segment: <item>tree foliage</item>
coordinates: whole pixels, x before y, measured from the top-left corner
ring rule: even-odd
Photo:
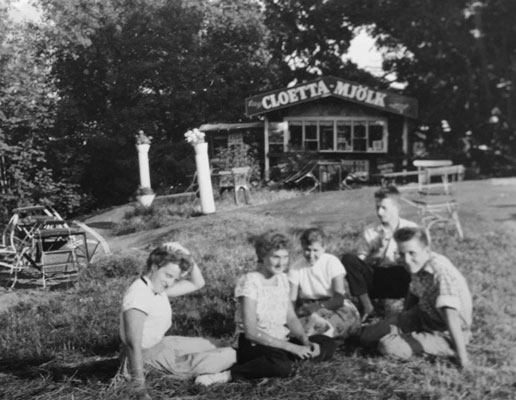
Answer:
[[[57,99],[56,92],[49,74],[51,60],[45,50],[40,47],[41,32],[34,26],[15,23],[8,18],[9,7],[0,8],[0,187],[0,219],[6,220],[14,207],[38,203],[42,203],[57,206],[65,213],[72,212],[79,206],[80,196],[77,191],[78,187],[65,180],[57,180],[46,159],[46,151],[54,121],[54,112]]]
[[[516,11],[516,3],[512,0],[485,0],[481,1],[463,0],[448,2],[436,0],[297,0],[266,0],[267,25],[274,32],[273,53],[277,59],[284,59],[282,72],[288,76],[292,68],[297,79],[304,79],[316,73],[350,76],[365,83],[374,84],[372,80],[358,74],[340,58],[346,51],[356,29],[365,27],[385,53],[384,68],[387,74],[395,74],[398,82],[406,85],[404,92],[417,98],[420,103],[421,124],[429,127],[428,140],[442,153],[451,149],[451,157],[461,151],[460,141],[466,131],[473,131],[474,140],[504,154],[506,159],[516,150],[515,132],[516,26],[513,22]],[[442,131],[441,126],[443,120],[449,121],[451,132]]]
[[[183,145],[183,132],[206,121],[240,120],[243,115],[243,99],[251,93],[268,88],[275,75],[267,45],[268,32],[253,1],[227,1],[211,2],[163,1],[159,2],[116,0],[101,2],[90,0],[76,0],[72,1],[44,0],[43,4],[48,19],[55,22],[49,32],[57,51],[53,71],[61,98],[56,124],[56,135],[66,146],[52,158],[61,163],[63,158],[72,156],[75,161],[71,174],[79,178],[83,188],[99,200],[100,205],[124,202],[137,187],[137,169],[133,135],[141,129],[154,138],[151,154],[152,165],[159,168],[158,185],[166,186],[185,179],[185,171],[181,167],[192,152]],[[164,170],[165,165],[172,169]]]
[[[514,140],[516,125],[514,108],[516,92],[515,82],[516,74],[516,25],[512,22],[516,11],[516,3],[511,0],[498,0],[441,2],[436,0],[394,0],[374,1],[350,0],[345,3],[344,11],[351,23],[356,26],[368,26],[370,32],[388,52],[384,64],[385,70],[397,73],[398,81],[407,83],[406,91],[420,100],[421,122],[437,128],[442,120],[449,121],[452,129],[450,134],[444,133],[444,146],[455,145],[467,130],[473,131],[476,140],[508,155],[516,150]],[[498,123],[493,126],[487,123],[493,113],[498,115]]]
[[[7,18],[10,0],[0,5],[0,173],[2,213],[7,214],[12,207],[42,200],[74,213],[80,205],[102,207],[127,201],[137,188],[138,167],[133,135],[141,129],[154,138],[150,155],[153,186],[158,190],[187,181],[193,169],[193,150],[184,141],[183,132],[206,122],[241,121],[244,113],[244,98],[262,91],[322,75],[335,75],[385,89],[388,80],[372,76],[345,58],[356,29],[365,27],[385,52],[384,70],[406,85],[404,92],[419,99],[422,125],[429,126],[428,135],[438,153],[448,148],[456,157],[461,150],[460,140],[466,131],[472,131],[475,143],[484,145],[514,162],[516,119],[516,26],[512,20],[516,12],[515,0],[460,0],[449,2],[434,0],[189,0],[37,0],[43,14],[43,23],[16,24]],[[441,120],[448,120],[452,133],[441,130]]]
[[[340,0],[264,0],[265,7],[266,23],[272,33],[271,51],[276,63],[281,66],[280,73],[284,83],[288,83],[294,78],[300,81],[312,79],[317,75],[335,75],[375,86],[386,86],[386,82],[358,68],[357,64],[345,59],[351,42],[356,32],[345,14],[345,2]]]

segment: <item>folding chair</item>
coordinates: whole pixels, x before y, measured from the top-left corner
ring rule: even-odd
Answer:
[[[465,170],[463,165],[452,165],[452,166],[424,168],[420,172],[417,188],[417,198],[411,198],[406,195],[402,197],[405,201],[417,207],[420,221],[425,228],[430,238],[430,232],[433,226],[437,224],[453,224],[460,239],[463,239],[463,230],[460,221],[458,211],[458,202],[456,198],[456,182],[463,180]]]
[[[318,164],[317,160],[310,160],[302,166],[300,170],[294,173],[283,180],[283,183],[287,185],[290,184],[294,184],[298,185],[302,180],[307,179],[311,179],[313,182],[313,186],[308,190],[308,194],[309,193],[317,189],[321,184],[319,180],[316,176],[314,172],[317,168]]]
[[[103,254],[107,255],[111,253],[109,246],[106,240],[100,234],[90,227],[83,223],[78,221],[72,221],[72,227],[77,227],[85,232],[85,241],[81,240],[81,237],[72,237],[75,242],[73,245],[76,247],[77,256],[80,260],[81,258],[85,259],[85,264],[88,265],[95,255],[99,249],[102,249]]]
[[[78,228],[62,227],[63,228],[38,229],[34,236],[35,247],[35,251],[30,254],[25,254],[25,258],[40,272],[43,288],[47,288],[47,282],[52,281],[53,284],[66,283],[74,280],[78,275],[80,265],[80,261],[77,253],[78,243],[86,244],[86,234],[84,230]],[[89,253],[86,245],[86,250],[85,258],[89,263]]]

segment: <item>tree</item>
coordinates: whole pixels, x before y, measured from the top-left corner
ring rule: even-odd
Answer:
[[[182,146],[184,131],[205,122],[220,120],[237,120],[243,117],[244,97],[268,86],[275,74],[266,45],[268,34],[254,1],[209,1],[174,1],[112,0],[101,2],[90,0],[74,0],[67,2],[56,0],[44,0],[42,4],[50,23],[49,39],[53,44],[56,60],[52,69],[61,98],[56,123],[55,136],[62,144],[51,158],[59,163],[72,155],[75,164],[69,174],[81,182],[83,189],[96,197],[100,206],[124,202],[136,188],[137,168],[133,135],[141,129],[154,138],[151,150],[151,163],[161,165],[160,176],[154,181],[166,187],[186,179],[181,169],[163,171],[163,157],[167,158],[167,166],[177,167],[176,157],[191,157]]]
[[[495,151],[504,153],[506,161],[515,150],[515,117],[516,26],[512,21],[516,12],[516,3],[512,0],[496,0],[443,2],[438,0],[297,0],[265,0],[267,24],[273,33],[272,52],[278,62],[284,60],[281,71],[286,78],[292,72],[298,80],[310,78],[315,74],[337,74],[350,77],[372,85],[382,85],[381,81],[362,75],[351,65],[342,62],[342,57],[346,52],[355,29],[364,28],[377,40],[378,47],[386,52],[384,67],[387,75],[395,74],[398,82],[405,85],[404,93],[418,98],[420,105],[420,123],[429,128],[430,140],[437,143],[437,138],[443,136],[443,142],[437,147],[440,152],[451,150],[450,156],[460,156],[460,141],[466,131],[473,130],[476,142],[486,144]],[[446,132],[441,129],[443,119],[450,124],[451,132]]]
[[[377,43],[389,51],[383,67],[388,71],[396,73],[399,81],[407,84],[406,93],[419,98],[422,123],[434,127],[437,135],[442,120],[448,120],[452,129],[451,134],[445,135],[444,148],[456,148],[460,138],[468,130],[472,130],[478,142],[497,148],[507,154],[514,154],[514,135],[516,127],[514,111],[516,58],[516,28],[512,20],[516,12],[516,2],[509,0],[440,2],[436,0],[400,0],[372,1],[352,0],[345,3],[344,11],[350,23],[356,26],[368,26],[371,34],[377,38]],[[505,133],[494,136],[492,127],[486,124],[495,109],[500,111],[500,124],[495,128]]]
[[[49,75],[50,69],[49,60],[38,46],[41,34],[37,26],[12,22],[8,16],[8,7],[0,8],[0,166],[0,219],[6,220],[14,207],[42,203],[58,207],[63,214],[74,211],[78,207],[80,196],[77,192],[77,187],[68,182],[55,179],[54,172],[50,169],[45,156],[45,150],[49,142],[49,133],[52,128],[55,105],[57,99],[55,89]]]
[[[362,82],[373,86],[386,87],[387,82],[372,75],[361,69],[354,63],[345,59],[351,41],[355,35],[355,26],[348,19],[345,13],[345,2],[338,0],[264,0],[265,6],[266,23],[272,34],[271,49],[275,62],[281,66],[281,78],[284,84],[288,83],[294,78],[300,81],[311,79],[318,75],[335,75]]]

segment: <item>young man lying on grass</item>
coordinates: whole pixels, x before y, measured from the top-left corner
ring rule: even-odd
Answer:
[[[402,262],[411,276],[409,291],[404,311],[393,315],[377,323],[364,327],[360,337],[361,343],[367,347],[378,346],[378,350],[384,355],[407,359],[414,355],[427,354],[439,356],[457,356],[461,367],[467,367],[469,362],[466,346],[469,340],[472,317],[472,299],[466,280],[456,267],[444,256],[431,251],[427,235],[422,228],[405,227],[398,230],[394,235]]]

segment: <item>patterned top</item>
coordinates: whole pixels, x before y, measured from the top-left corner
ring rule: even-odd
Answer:
[[[388,267],[399,264],[398,259],[399,256],[397,244],[393,237],[393,233],[383,225],[381,224],[376,226],[371,226],[365,229],[364,234],[364,238],[358,251],[358,255],[367,262],[379,267]],[[417,224],[408,220],[400,218],[397,229],[408,227],[417,227]]]
[[[289,303],[289,285],[287,275],[283,273],[274,276],[267,281],[260,272],[251,272],[239,278],[236,285],[235,292],[235,296],[237,303],[235,318],[237,334],[244,332],[242,305],[238,298],[243,297],[247,297],[256,301],[256,311],[257,325],[258,329],[271,336],[283,340],[287,338],[289,330],[286,326]]]
[[[299,298],[304,299],[318,299],[330,297],[334,296],[332,282],[334,278],[340,275],[344,276],[346,272],[344,267],[338,258],[328,253],[323,253],[313,266],[310,266],[307,261],[303,259],[293,265],[288,272],[289,279],[292,284],[299,286]]]
[[[410,292],[419,298],[418,306],[423,314],[423,326],[430,330],[447,330],[447,326],[443,308],[447,307],[458,310],[461,321],[462,329],[467,332],[470,328],[472,320],[472,298],[466,281],[464,277],[456,267],[445,256],[432,252],[429,260],[418,273],[412,275],[410,286]]]

